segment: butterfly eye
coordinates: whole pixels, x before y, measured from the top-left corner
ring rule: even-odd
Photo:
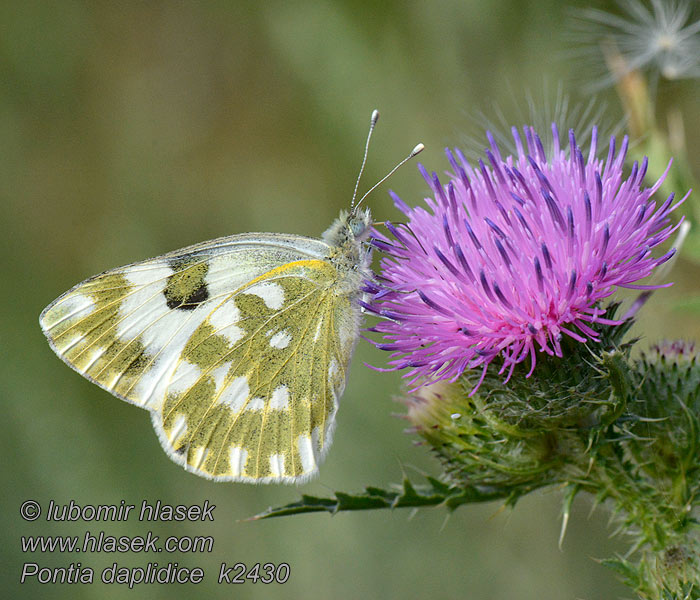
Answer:
[[[363,236],[364,233],[368,230],[367,223],[363,220],[355,220],[350,223],[350,228],[355,238],[359,238]]]

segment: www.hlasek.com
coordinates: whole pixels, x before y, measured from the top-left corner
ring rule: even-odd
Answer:
[[[135,536],[113,536],[97,526],[78,535],[53,536],[49,535],[30,535],[21,537],[21,549],[23,553],[146,553],[211,553],[214,548],[214,536],[169,536],[163,539],[151,531]],[[154,561],[140,567],[126,567],[114,562],[99,570],[76,561],[64,566],[53,567],[43,566],[36,562],[28,561],[23,564],[19,583],[35,582],[42,584],[91,584],[95,582],[125,585],[132,588],[140,584],[201,583],[205,578],[205,571],[201,566],[185,567],[174,561],[163,565]],[[28,500],[20,506],[20,514],[25,521],[36,521],[43,515],[45,521],[84,522],[107,522],[126,521],[133,517],[142,522],[195,522],[214,521],[215,506],[206,501],[201,504],[187,505],[168,505],[160,502],[150,503],[144,500],[139,506],[128,504],[123,500],[117,505],[81,505],[72,500],[67,504],[60,504],[50,500],[45,510],[39,502]],[[230,565],[223,561],[218,568],[217,583],[286,583],[290,574],[289,564],[257,563],[249,565],[239,562]]]

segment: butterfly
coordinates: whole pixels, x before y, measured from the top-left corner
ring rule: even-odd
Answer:
[[[104,272],[85,280],[56,299],[42,313],[39,321],[53,351],[74,370],[119,398],[150,411],[154,428],[167,455],[190,472],[211,479],[255,483],[303,483],[315,475],[331,444],[337,410],[362,320],[361,300],[366,279],[371,279],[370,210],[355,204],[359,175],[350,211],[344,211],[319,239],[277,233],[248,233],[219,238]],[[374,110],[360,173],[361,177],[378,112]],[[374,189],[399,167],[424,148],[421,144],[369,191]]]

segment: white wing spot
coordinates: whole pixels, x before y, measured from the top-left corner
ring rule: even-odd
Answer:
[[[281,385],[272,392],[270,403],[270,409],[285,410],[289,407],[289,391],[286,385]]]
[[[229,325],[229,326],[217,329],[216,333],[221,335],[225,337],[228,342],[233,345],[241,339],[245,335],[245,331],[239,327],[235,325]]]
[[[119,381],[121,379],[122,373],[116,373],[108,384],[106,384],[106,389],[111,392]]]
[[[249,396],[249,387],[247,379],[245,376],[239,376],[230,382],[228,386],[224,388],[218,398],[219,403],[228,405],[234,413],[240,412],[245,404]]]
[[[331,384],[338,373],[339,369],[339,365],[335,358],[332,358],[329,365],[328,376],[328,383]]]
[[[225,336],[230,343],[233,344],[241,339],[244,335],[246,331],[235,325],[240,319],[240,312],[233,299],[230,299],[225,302],[209,315],[209,322],[215,329],[217,334]]]
[[[69,350],[84,340],[85,340],[85,335],[81,334],[73,338],[60,348],[57,348],[57,353],[60,357]]]
[[[231,476],[240,476],[242,473],[245,465],[247,461],[248,453],[246,449],[239,447],[232,447],[230,450],[230,460]]]
[[[265,407],[265,402],[262,398],[256,397],[250,400],[245,409],[251,411],[263,410]]]
[[[284,290],[280,284],[273,282],[260,282],[247,289],[244,293],[256,295],[262,299],[268,308],[276,310],[280,309],[284,303]]]
[[[217,393],[221,391],[224,385],[226,376],[230,368],[232,363],[229,362],[222,365],[211,371],[210,375],[214,379],[215,385],[215,389]]]
[[[134,329],[126,338],[137,338],[146,323],[146,329],[139,338],[146,349],[149,356],[157,356],[150,367],[141,376],[134,388],[134,401],[155,410],[161,406],[165,398],[174,373],[180,362],[182,350],[194,332],[201,324],[210,309],[206,303],[191,311],[179,311],[167,309],[163,294],[163,312],[139,323],[138,321],[132,322]],[[186,315],[181,313],[190,312]]]
[[[270,346],[274,348],[283,349],[287,347],[290,342],[292,338],[290,334],[286,330],[275,333],[270,340]]]
[[[194,453],[192,465],[195,469],[199,469],[206,459],[209,452],[208,448],[201,447],[196,449],[195,453]]]
[[[230,295],[232,291],[246,284],[260,274],[255,265],[241,259],[240,252],[223,252],[222,254],[210,256],[208,262],[208,269],[205,281],[211,299]]]
[[[218,328],[222,328],[236,323],[240,320],[240,312],[232,298],[223,303],[214,311],[212,313],[209,319],[212,325]]]
[[[168,387],[168,393],[179,394],[189,389],[200,379],[202,372],[199,367],[183,359],[179,364]]]
[[[353,345],[356,341],[358,336],[358,328],[356,323],[344,322],[340,322],[338,326],[338,336],[341,348],[346,352],[351,352]]]
[[[44,328],[46,332],[68,319],[77,319],[84,318],[94,310],[95,303],[92,299],[79,293],[75,293],[65,298],[54,306],[53,311],[59,310],[64,314],[58,319],[48,325],[50,326]]]
[[[93,352],[88,362],[81,370],[82,373],[85,373],[98,361],[105,351],[105,348],[101,347],[97,347]]]
[[[313,449],[311,437],[305,434],[300,434],[297,439],[297,444],[304,473],[307,473],[316,469],[316,461]]]
[[[169,442],[174,445],[178,438],[185,434],[187,428],[186,419],[185,415],[179,414],[176,418],[172,429],[169,435]]]
[[[269,459],[270,465],[270,470],[273,477],[279,477],[284,475],[285,454],[272,454]]]
[[[323,323],[323,320],[319,320],[316,329],[313,339],[314,342],[317,342],[319,338],[321,331]]]
[[[140,334],[144,324],[152,323],[162,316],[171,312],[167,305],[164,293],[168,277],[173,274],[173,269],[165,263],[154,263],[153,268],[145,269],[132,269],[124,271],[124,277],[133,288],[125,297],[119,308],[120,314],[123,318],[118,322],[116,329],[117,336],[124,340],[129,340]],[[155,351],[160,350],[167,342],[173,331],[170,327],[164,327],[161,321],[157,327],[145,329],[143,340],[144,345]]]

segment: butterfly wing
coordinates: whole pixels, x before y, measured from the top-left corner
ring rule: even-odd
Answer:
[[[338,401],[345,384],[345,376],[359,328],[358,311],[352,297],[356,291],[338,283],[343,276],[326,258],[330,247],[320,240],[270,234],[246,234],[217,240],[100,274],[77,285],[48,306],[41,316],[41,325],[54,350],[72,368],[118,397],[150,410],[161,444],[172,459],[197,474],[217,479],[256,482],[300,482],[314,475],[330,444]]]

